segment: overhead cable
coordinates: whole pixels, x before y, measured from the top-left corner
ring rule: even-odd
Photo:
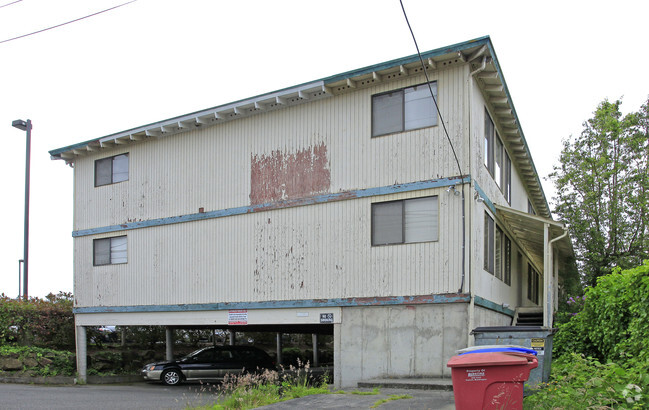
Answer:
[[[8,39],[0,41],[0,44],[15,40],[36,34],[56,28],[69,24],[109,11],[127,5],[138,0],[132,0],[110,8],[102,10],[98,12],[88,15],[63,23],[43,29],[33,32],[22,35]]]

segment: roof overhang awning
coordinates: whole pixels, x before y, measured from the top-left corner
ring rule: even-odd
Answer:
[[[554,255],[558,255],[558,260],[563,261],[572,259],[574,255],[571,241],[564,224],[547,218],[530,214],[498,205],[494,205],[500,218],[504,223],[508,231],[514,236],[516,241],[522,248],[536,268],[543,272],[543,291],[544,327],[552,327],[552,318],[557,290],[557,285],[554,278],[555,266]]]
[[[505,223],[510,233],[515,236],[516,241],[522,246],[535,267],[541,271],[543,266],[545,224],[549,224],[549,240],[561,237],[565,231],[565,226],[561,223],[548,218],[530,214],[507,207],[494,204],[498,215]],[[563,257],[568,258],[573,257],[574,253],[569,236],[565,236],[554,243],[555,248]]]

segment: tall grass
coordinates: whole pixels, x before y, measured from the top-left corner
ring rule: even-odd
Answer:
[[[280,372],[268,370],[237,375],[226,375],[222,384],[215,390],[216,402],[210,406],[197,407],[200,409],[251,409],[262,406],[283,401],[315,394],[328,394],[327,377],[320,381],[315,380],[310,369],[309,362],[303,365],[299,362],[297,367],[291,366],[287,369],[281,368]]]

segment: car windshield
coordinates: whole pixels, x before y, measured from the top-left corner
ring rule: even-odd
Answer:
[[[186,359],[188,359],[194,356],[195,356],[201,352],[210,348],[202,348],[197,350],[193,352],[192,352],[181,358],[181,360]]]

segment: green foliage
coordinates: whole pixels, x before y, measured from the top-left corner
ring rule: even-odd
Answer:
[[[26,366],[23,370],[35,375],[42,376],[74,376],[76,369],[75,355],[68,351],[62,351],[44,348],[40,348],[31,346],[25,346],[7,345],[0,345],[0,357],[11,357],[19,359],[27,363],[31,361],[35,364],[32,366]]]
[[[580,136],[564,140],[559,166],[555,166],[551,176],[557,191],[555,212],[562,219],[567,222],[585,282],[593,287],[598,277],[611,273],[615,267],[626,269],[639,264],[648,257],[649,243],[649,101],[642,106],[639,112],[622,117],[620,110],[621,101],[610,102],[605,100],[597,107],[593,117],[583,124],[584,128]]]
[[[9,343],[14,343],[61,349],[69,348],[75,345],[74,334],[74,319],[72,311],[73,299],[70,293],[60,292],[56,295],[50,294],[44,299],[37,298],[21,299],[12,299],[4,295],[0,295],[0,344]]]
[[[412,396],[407,394],[395,395],[397,394],[392,394],[387,397],[389,398],[379,400],[370,407],[371,408],[376,408],[386,403],[391,401],[404,399],[408,399],[412,398]]]
[[[645,261],[643,265],[623,271],[617,270],[611,274],[600,278],[596,286],[587,290],[583,309],[568,322],[560,326],[554,341],[554,354],[558,357],[571,352],[576,352],[591,356],[603,361],[613,361],[626,365],[649,362],[649,351],[645,348],[649,337],[649,261]]]
[[[164,326],[117,326],[115,331],[122,333],[128,343],[135,344],[136,346],[153,348],[157,344],[166,340],[166,331]]]
[[[567,322],[559,325],[553,341],[555,359],[553,363],[550,383],[544,386],[533,396],[525,400],[525,404],[531,408],[621,408],[637,409],[649,407],[649,353],[646,348],[649,337],[649,260],[642,265],[626,270],[614,269],[613,273],[599,278],[595,287],[588,288],[584,297],[579,301],[573,298],[570,305],[577,308],[574,316]]]
[[[589,409],[606,409],[610,408],[625,409],[641,409],[649,407],[649,377],[647,364],[630,367],[623,367],[613,362],[602,364],[595,359],[578,354],[569,354],[553,362],[551,379],[548,383],[541,386],[535,393],[524,400],[524,409],[566,409],[570,408]]]
[[[314,378],[309,377],[310,373],[308,363],[305,366],[291,369],[280,377],[279,372],[267,370],[260,374],[227,375],[217,393],[218,402],[210,406],[196,407],[202,409],[251,409],[283,401],[315,394],[329,394],[326,379],[319,384],[313,385],[308,382]]]

